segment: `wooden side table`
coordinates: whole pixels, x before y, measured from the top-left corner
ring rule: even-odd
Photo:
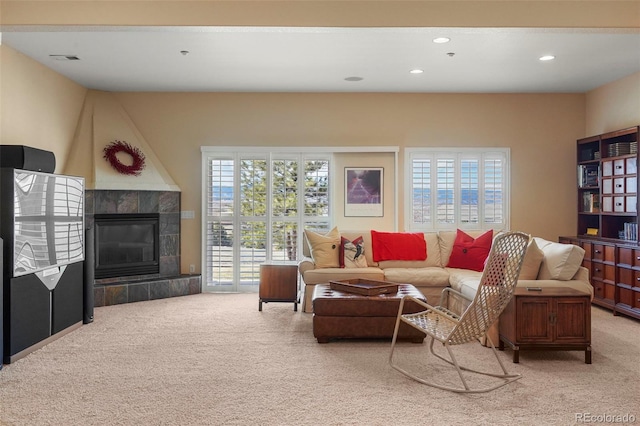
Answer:
[[[561,287],[543,288],[537,292],[518,287],[515,291],[513,298],[499,319],[499,349],[504,350],[506,343],[513,351],[513,363],[519,363],[519,349],[544,350],[585,350],[585,363],[591,364],[591,300],[589,294],[570,288]]]
[[[275,302],[281,302],[294,303],[294,311],[297,311],[297,306],[299,302],[298,279],[298,269],[296,264],[271,262],[262,264],[260,266],[259,303],[259,311],[262,311],[262,303]]]

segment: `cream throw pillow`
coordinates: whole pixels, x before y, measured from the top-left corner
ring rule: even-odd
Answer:
[[[538,276],[541,264],[544,258],[544,254],[537,244],[535,239],[531,239],[526,252],[522,266],[519,278],[521,280],[536,280]]]
[[[335,227],[330,231],[324,235],[308,230],[304,231],[310,250],[311,256],[315,264],[316,268],[340,268],[339,257],[339,250],[341,239],[341,237],[337,227]]]
[[[552,279],[564,281],[570,280],[577,272],[582,263],[585,252],[581,247],[571,244],[565,244],[548,241],[538,237],[534,237],[537,244],[544,253],[544,258],[539,271],[538,279]]]

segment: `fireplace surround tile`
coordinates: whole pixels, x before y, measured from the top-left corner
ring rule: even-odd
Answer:
[[[201,293],[201,275],[184,275],[168,279],[152,279],[133,282],[123,282],[116,284],[96,284],[94,287],[94,307],[109,306],[118,304],[140,302],[152,300],[191,295]]]
[[[146,282],[141,283],[133,283],[128,285],[128,303],[144,301],[150,300],[150,283]]]
[[[119,304],[128,303],[128,286],[124,285],[113,285],[105,288],[105,305],[109,306]]]
[[[159,193],[159,213],[178,213],[180,210],[180,193],[178,192],[163,191]]]
[[[120,191],[117,195],[117,205],[116,207],[117,213],[123,214],[132,213],[139,213],[138,191]]]
[[[105,306],[105,287],[103,286],[95,286],[94,284],[94,307],[98,307]]]
[[[154,284],[150,289],[150,299],[152,300],[172,297],[171,287],[170,280],[161,280],[163,281],[158,281],[154,283]]]
[[[159,204],[159,191],[140,191],[139,194],[138,204],[140,213],[154,213],[160,211]]]
[[[167,213],[163,214],[160,214],[160,224],[159,222],[160,230],[161,235],[171,235],[169,234],[179,235],[180,231],[180,213]]]
[[[169,257],[174,256],[179,250],[179,236],[175,234],[169,235],[163,235],[161,231],[159,251],[160,249],[160,256],[164,256]]]
[[[179,257],[173,256],[168,256],[160,256],[160,275],[167,277],[175,276],[179,275],[179,271],[180,263]]]
[[[189,283],[187,280],[173,279],[170,281],[170,285],[171,297],[185,296],[189,294]]]

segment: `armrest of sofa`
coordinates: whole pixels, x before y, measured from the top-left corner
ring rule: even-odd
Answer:
[[[589,279],[589,272],[587,268],[581,266],[576,274],[571,279],[566,281],[549,279],[527,280],[519,280],[516,287],[570,287],[583,292],[591,294],[591,300],[594,296],[594,291]]]
[[[442,290],[440,299],[439,306],[445,307],[451,310],[451,306],[459,306],[460,301],[466,306],[473,300],[460,292],[450,287],[447,287]],[[462,312],[459,311],[459,316]]]
[[[308,257],[304,257],[298,264],[298,270],[301,276],[303,276],[306,271],[315,269],[315,264],[312,259]]]
[[[473,299],[465,295],[459,291],[454,289],[450,287],[447,287],[442,290],[440,299],[439,306],[445,307],[448,311],[453,312],[460,317],[467,308]]]

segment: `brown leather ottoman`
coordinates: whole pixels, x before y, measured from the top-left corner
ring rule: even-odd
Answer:
[[[405,284],[399,284],[398,292],[394,293],[369,296],[334,290],[327,284],[319,284],[315,286],[312,299],[313,309],[313,333],[319,343],[326,343],[333,339],[348,338],[392,338],[400,302],[405,295],[410,295],[426,302],[426,298],[413,285]],[[415,343],[424,342],[425,334],[401,322],[397,339],[410,340]],[[403,313],[412,313],[425,310],[415,302],[407,301],[404,306]]]

